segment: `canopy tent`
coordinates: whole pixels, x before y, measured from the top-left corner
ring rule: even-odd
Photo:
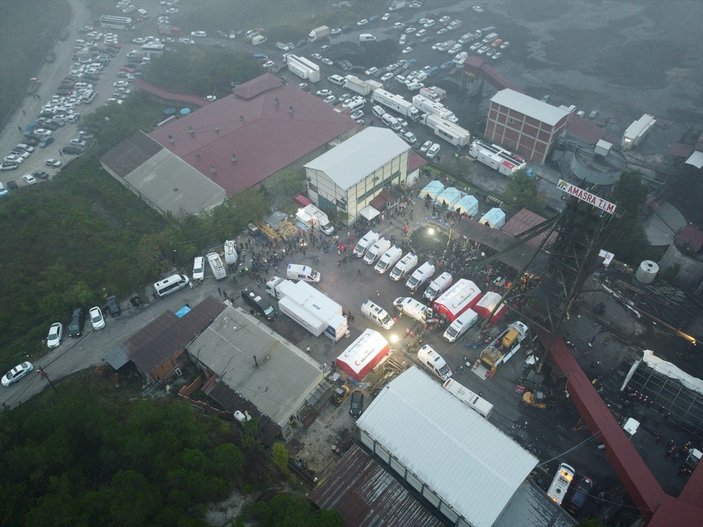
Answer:
[[[370,205],[369,205],[359,210],[359,215],[369,221],[370,221],[377,217],[381,213],[377,209]]]
[[[470,195],[464,195],[458,202],[454,204],[453,209],[461,214],[466,214],[472,218],[477,215],[479,210],[478,205],[478,200],[474,196]]]
[[[450,209],[452,209],[455,203],[459,201],[462,197],[463,193],[454,187],[448,187],[440,193],[435,199],[435,202],[439,205],[446,205]]]
[[[429,195],[432,199],[436,199],[439,194],[444,190],[444,185],[440,181],[434,180],[427,184],[420,192],[419,197],[424,199]]]
[[[506,213],[499,208],[493,208],[483,215],[479,221],[480,224],[487,225],[492,228],[497,229],[501,229],[505,225],[506,221]]]

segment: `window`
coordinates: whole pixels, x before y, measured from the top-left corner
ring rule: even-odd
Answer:
[[[317,185],[314,184],[309,181],[308,182],[308,186],[310,191],[317,193],[318,192],[318,188]]]

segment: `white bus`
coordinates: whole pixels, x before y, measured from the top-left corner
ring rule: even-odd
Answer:
[[[191,282],[187,276],[179,274],[174,274],[162,280],[158,281],[153,284],[154,291],[158,297],[162,297],[166,296],[187,286]]]
[[[564,463],[561,463],[547,492],[548,497],[557,505],[561,505],[574,476],[575,472],[574,468]]]
[[[104,16],[100,16],[99,21],[101,27],[106,28],[128,31],[134,30],[134,22],[132,18],[128,17],[124,17],[107,15],[102,15]]]
[[[444,382],[443,387],[462,402],[487,419],[494,406],[489,402],[473,392],[455,380],[450,378]]]

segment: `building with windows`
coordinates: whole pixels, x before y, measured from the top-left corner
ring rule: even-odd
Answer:
[[[486,124],[485,137],[491,142],[502,145],[532,161],[541,164],[545,162],[557,139],[566,133],[566,127],[570,113],[568,109],[556,107],[511,89],[502,89],[491,100]]]
[[[371,201],[385,189],[406,184],[412,184],[417,176],[417,170],[410,172],[411,147],[391,130],[385,128],[367,127],[367,128],[311,161],[305,165],[308,196],[320,208],[329,213],[336,214],[344,223],[351,224],[355,222],[361,210],[370,205]]]

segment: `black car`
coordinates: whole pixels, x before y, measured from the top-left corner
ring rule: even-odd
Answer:
[[[254,290],[249,288],[244,288],[241,293],[243,300],[248,304],[252,311],[252,313],[257,313],[263,316],[269,320],[274,320],[277,314],[275,310],[271,305],[266,298]]]
[[[12,180],[8,180],[5,184],[8,190],[17,190],[18,188],[16,181]]]
[[[351,396],[349,413],[352,417],[357,418],[362,414],[363,411],[364,393],[356,389]]]
[[[72,312],[71,319],[68,326],[68,332],[69,336],[74,337],[79,337],[82,333],[85,320],[85,314],[82,308],[78,307],[73,309]]]
[[[39,140],[32,136],[29,137],[25,136],[24,140],[25,144],[26,144],[30,146],[36,146],[39,144]]]
[[[32,174],[35,178],[43,180],[47,180],[49,179],[49,175],[47,172],[43,171],[34,171]]]
[[[45,148],[54,142],[54,138],[50,136],[41,140],[38,145],[41,148]]]
[[[116,317],[121,314],[121,310],[119,304],[115,295],[112,295],[107,298],[106,302],[106,310],[112,317]]]
[[[64,154],[73,155],[77,155],[82,153],[83,149],[79,147],[70,145],[65,147],[60,151]]]
[[[566,496],[566,508],[571,514],[576,515],[584,505],[590,495],[592,495],[594,485],[592,480],[586,476],[581,476],[576,485],[571,485],[572,492]]]

